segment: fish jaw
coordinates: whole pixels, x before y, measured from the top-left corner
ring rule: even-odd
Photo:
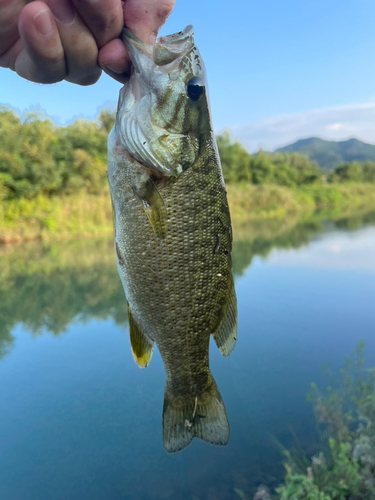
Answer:
[[[158,38],[153,46],[146,44],[125,27],[122,32],[121,38],[127,50],[133,65],[135,71],[141,74],[144,80],[149,81],[153,76],[153,72],[157,68],[167,66],[165,71],[170,73],[171,69],[177,69],[181,60],[194,46],[194,29],[192,25],[188,25],[180,32],[170,35]]]

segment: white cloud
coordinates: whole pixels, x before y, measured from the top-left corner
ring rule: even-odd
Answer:
[[[280,115],[262,120],[248,125],[232,127],[228,128],[233,138],[239,140],[250,151],[256,151],[260,147],[266,150],[273,150],[293,142],[299,139],[316,136],[329,140],[344,140],[354,137],[363,141],[375,144],[375,102],[318,109],[301,113]]]
[[[345,124],[338,122],[339,123],[334,123],[327,125],[326,129],[334,131],[341,130],[344,128],[345,128]]]

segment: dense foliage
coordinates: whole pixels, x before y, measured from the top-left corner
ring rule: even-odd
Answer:
[[[99,194],[106,187],[106,155],[108,134],[114,122],[114,112],[102,109],[96,121],[80,119],[69,125],[57,126],[41,112],[28,112],[23,120],[7,107],[0,107],[0,200],[19,199],[31,199],[41,195],[51,196],[84,192],[91,194]],[[261,151],[251,156],[239,143],[231,141],[228,132],[217,136],[217,141],[226,183],[250,183],[256,185],[277,185],[289,187],[308,185],[317,185],[322,183],[322,172],[316,163],[309,160],[307,156],[296,152],[269,153]],[[362,164],[356,162],[341,165],[329,174],[327,181],[332,182],[375,182],[375,161],[367,161]]]
[[[347,163],[340,165],[333,170],[328,174],[327,179],[330,182],[358,182],[375,183],[375,161],[368,160],[362,163],[357,162]]]
[[[260,150],[257,154],[251,155],[237,142],[232,143],[228,133],[223,133],[217,137],[217,142],[222,165],[224,178],[226,182],[249,182],[255,184],[276,184],[291,187],[320,182],[322,173],[316,163],[312,162],[305,156],[298,153],[267,153]]]
[[[96,122],[85,120],[77,120],[72,124],[61,128],[55,125],[41,113],[33,112],[28,113],[23,121],[11,110],[0,106],[0,199],[23,198],[33,198],[39,194],[53,195],[58,194],[71,194],[80,190],[84,190],[90,193],[97,193],[101,191],[106,181],[106,154],[108,133],[113,122],[113,113],[105,110],[101,111]]]

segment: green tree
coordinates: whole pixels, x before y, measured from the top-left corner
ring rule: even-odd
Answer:
[[[362,165],[358,162],[353,162],[351,163],[342,164],[338,166],[329,174],[327,178],[329,182],[360,182],[364,180],[363,169]]]
[[[115,110],[105,109],[104,109],[99,112],[98,120],[99,126],[99,128],[102,130],[108,135],[112,128],[115,122],[116,112]]]
[[[254,184],[273,184],[291,187],[306,184],[321,182],[322,172],[315,162],[311,162],[307,156],[297,153],[270,153],[259,150],[256,154],[252,155],[245,150],[239,142],[232,142],[228,132],[225,132],[217,137],[217,142],[225,181],[229,183],[242,182],[250,182]]]
[[[56,141],[55,128],[51,121],[41,113],[31,112],[26,114],[26,119],[22,122],[12,111],[2,107],[0,111],[0,177],[1,181],[0,188],[2,198],[22,197],[31,198],[35,196],[40,192],[49,193],[58,190],[61,185],[61,172],[55,166],[53,155],[53,148]]]
[[[228,131],[216,137],[225,182],[251,182],[251,174],[250,167],[251,157],[249,153],[243,148],[239,142],[232,143]]]
[[[375,183],[375,161],[371,161],[369,160],[364,162],[362,167],[363,171],[363,181],[371,183]]]
[[[101,192],[106,185],[107,141],[108,133],[113,124],[115,113],[108,110],[102,110],[96,122],[88,120],[76,120],[73,124],[63,127],[57,127],[41,112],[28,112],[24,121],[11,110],[5,107],[0,107],[0,199],[21,198],[33,198],[40,194],[52,195],[59,194],[71,194],[80,190],[84,190],[91,193]]]

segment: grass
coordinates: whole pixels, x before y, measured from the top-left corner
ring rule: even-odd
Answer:
[[[353,208],[368,208],[375,207],[375,184],[320,184],[295,188],[288,188],[280,186],[259,185],[229,185],[227,188],[232,217],[234,220],[243,218],[260,219],[282,219],[287,215],[310,212],[327,208],[337,208],[341,210]]]
[[[99,195],[90,195],[84,192],[73,196],[53,197],[39,196],[33,200],[21,199],[2,202],[0,206],[0,243],[12,243],[37,239],[44,240],[54,240],[90,236],[100,236],[112,233],[112,222],[111,205],[108,188]],[[346,210],[375,208],[375,184],[330,184],[306,186],[293,189],[280,186],[239,184],[227,186],[229,202],[234,226],[239,226],[245,220],[259,221],[270,220],[281,221],[287,216],[304,217],[319,209],[335,210],[340,213]]]
[[[99,195],[91,195],[84,193],[71,196],[53,197],[39,196],[33,200],[19,199],[0,203],[0,243],[11,243],[38,239],[45,240],[83,237],[88,236],[92,237],[110,234],[112,230],[112,212],[108,190]]]

